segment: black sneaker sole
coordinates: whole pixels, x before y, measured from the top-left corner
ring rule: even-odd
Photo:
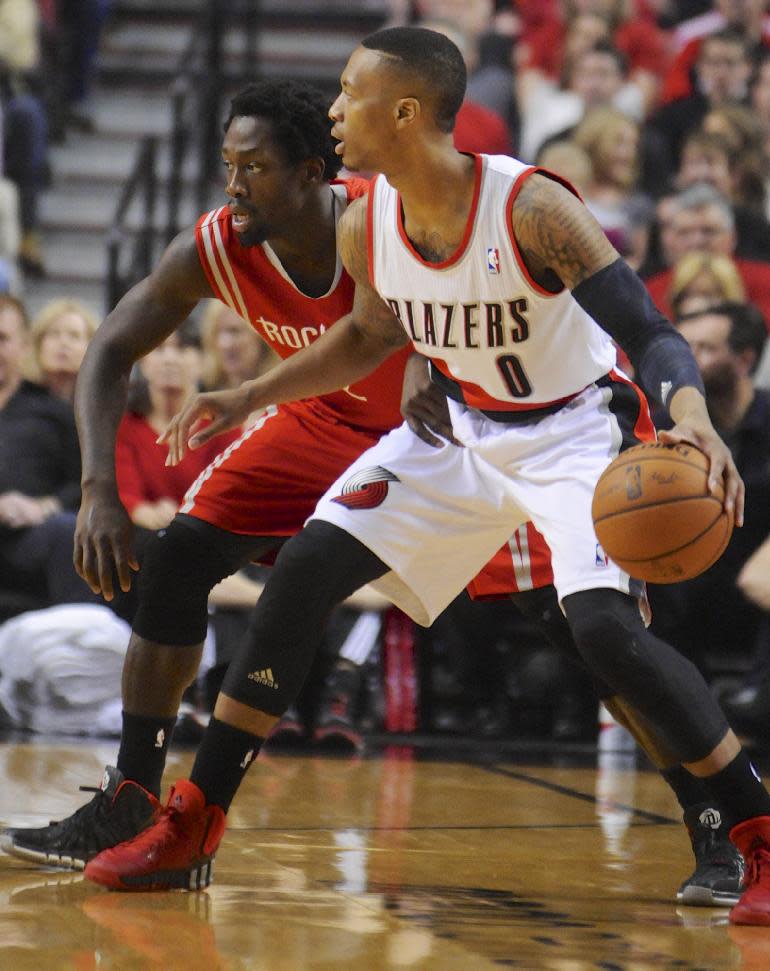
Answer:
[[[677,901],[688,906],[715,907],[732,907],[737,903],[741,896],[740,892],[722,891],[716,891],[711,888],[693,885],[680,889],[677,894]]]
[[[86,860],[54,852],[48,852],[20,845],[14,842],[12,837],[6,836],[0,836],[0,848],[7,854],[53,867],[64,869],[82,871],[86,864]]]
[[[177,890],[194,892],[207,888],[213,880],[213,871],[214,859],[212,858],[188,870],[176,871],[161,871],[134,877],[119,877],[121,887],[107,887],[111,890],[138,891],[166,891]]]

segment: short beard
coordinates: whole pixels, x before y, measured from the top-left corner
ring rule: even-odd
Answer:
[[[707,403],[710,398],[716,401],[731,401],[736,395],[739,381],[739,377],[734,368],[729,364],[723,364],[709,370],[703,377]]]
[[[236,234],[239,244],[245,248],[250,248],[260,245],[265,242],[268,236],[263,227],[259,226],[248,229],[246,232]]]

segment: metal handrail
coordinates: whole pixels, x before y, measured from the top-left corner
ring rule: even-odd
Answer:
[[[158,138],[153,135],[142,138],[130,175],[121,192],[107,241],[108,264],[107,275],[107,312],[111,310],[134,283],[150,272],[153,254],[153,242],[157,193],[157,179],[156,166]],[[129,265],[124,272],[121,267],[121,256],[129,235],[125,222],[130,207],[135,197],[141,191],[143,198],[143,217],[142,228],[134,240]]]
[[[212,116],[216,125],[221,88],[222,0],[207,0],[193,29],[189,41],[181,55],[172,89],[172,125],[165,236],[168,243],[177,233],[182,191],[182,169],[195,125],[207,130],[206,138],[210,140],[209,125],[200,123]],[[154,248],[158,189],[157,159],[159,138],[147,135],[140,143],[130,175],[121,192],[107,241],[107,312],[111,310],[132,285],[151,271]],[[197,162],[197,195],[199,203],[207,192],[211,171],[204,152],[205,140],[201,134]],[[142,227],[133,241],[125,224],[129,209],[139,192],[144,198]],[[131,243],[130,255],[126,261],[125,248]]]

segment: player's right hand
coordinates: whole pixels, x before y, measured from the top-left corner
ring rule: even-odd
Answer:
[[[238,388],[215,392],[199,393],[190,398],[181,411],[177,413],[157,440],[158,444],[166,443],[169,449],[166,465],[171,466],[177,465],[183,457],[187,448],[196,449],[217,435],[242,425],[251,412],[248,393],[243,385]]]
[[[131,572],[140,568],[132,548],[133,525],[114,487],[100,487],[89,487],[84,490],[75,530],[73,562],[76,570],[89,586],[94,593],[101,593],[105,600],[112,601],[114,594],[113,580],[116,575],[121,590],[127,592],[131,586]]]

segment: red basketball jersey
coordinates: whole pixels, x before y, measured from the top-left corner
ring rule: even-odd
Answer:
[[[201,217],[195,229],[201,263],[216,296],[247,321],[280,357],[285,358],[313,342],[329,327],[351,310],[355,285],[339,259],[334,280],[327,294],[316,298],[307,296],[296,287],[267,243],[246,247],[240,243],[232,226],[228,207],[221,207]],[[344,390],[308,400],[305,405],[331,418],[359,427],[384,432],[401,423],[400,400],[404,365],[411,348],[405,348],[392,356],[368,377]],[[367,192],[369,183],[361,179],[333,180],[331,184],[339,215],[349,202]]]

